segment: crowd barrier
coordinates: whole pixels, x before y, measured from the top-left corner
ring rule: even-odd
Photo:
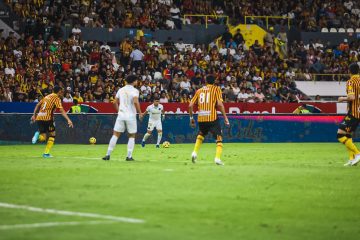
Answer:
[[[293,113],[302,103],[279,103],[273,102],[271,103],[224,103],[226,113],[233,114],[239,114],[243,113],[252,114],[264,114]],[[0,102],[0,113],[32,113],[35,107],[36,103],[8,102]],[[98,103],[90,102],[81,104],[82,112],[89,113],[115,113],[115,109],[112,103]],[[318,113],[334,114],[335,113],[343,113],[338,111],[338,105],[335,103],[308,102],[305,104],[313,106],[308,109],[315,109],[316,107]],[[163,104],[165,112],[169,114],[181,114],[188,113],[188,103],[167,103]],[[65,103],[64,108],[67,112],[73,104]],[[146,107],[151,103],[141,103],[142,110],[145,111]]]
[[[221,118],[224,142],[336,142],[336,131],[339,123],[344,117],[340,115],[259,115],[247,114],[245,115],[229,115],[230,124],[229,128],[225,127]],[[87,144],[90,137],[95,137],[98,143],[107,144],[111,136],[114,123],[116,118],[116,114],[75,114],[70,115],[75,127],[72,129],[67,127],[66,121],[59,115],[55,116],[56,130],[56,143],[66,143]],[[30,124],[30,120],[31,114],[0,114],[0,143],[7,144],[30,143],[33,134],[37,129],[36,124]],[[198,130],[189,127],[189,116],[186,114],[174,114],[172,115],[167,115],[163,125],[163,141],[167,140],[173,143],[193,143]],[[137,143],[139,143],[143,135],[146,131],[147,123],[147,117],[142,122],[138,121],[138,126]],[[123,135],[117,143],[126,143],[126,139]],[[214,142],[210,135],[206,139],[207,142]],[[156,134],[149,140],[153,143],[156,138]],[[354,137],[357,138],[360,136],[357,132]]]

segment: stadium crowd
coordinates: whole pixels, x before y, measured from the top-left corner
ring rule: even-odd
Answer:
[[[114,28],[121,27],[126,28],[143,27],[151,29],[169,29],[180,28],[184,14],[190,14],[229,15],[231,20],[235,23],[243,23],[246,16],[282,16],[290,18],[292,25],[306,31],[319,31],[323,28],[360,28],[360,2],[352,0],[297,0],[289,1],[285,0],[273,1],[262,0],[258,1],[240,0],[125,0],[121,1],[111,0],[92,1],[88,0],[53,0],[49,1],[39,0],[7,0],[9,6],[20,16],[30,22],[41,24],[45,27],[69,24],[73,26],[101,27]],[[204,23],[204,18],[194,17],[187,17],[184,22],[191,23]],[[254,19],[257,23],[265,25],[265,19]],[[209,18],[210,22],[221,22],[221,19]],[[280,22],[270,19],[272,25]],[[286,20],[279,20],[284,24]]]
[[[289,4],[285,1],[246,1],[153,0],[141,1],[132,0],[118,1],[111,0],[93,1],[86,0],[68,1],[18,0],[8,2],[17,14],[37,22],[36,26],[53,25],[49,38],[45,39],[42,34],[24,34],[18,39],[12,34],[6,38],[2,37],[0,31],[0,101],[38,101],[44,96],[51,93],[54,85],[63,86],[66,90],[65,102],[71,102],[76,98],[80,103],[89,101],[104,102],[112,102],[118,88],[124,85],[125,75],[136,74],[141,80],[138,87],[141,101],[150,101],[159,95],[161,102],[189,102],[195,90],[202,86],[206,75],[211,74],[216,75],[217,83],[223,90],[225,102],[296,102],[306,97],[297,91],[294,80],[312,80],[312,73],[325,73],[346,74],[348,63],[359,61],[360,53],[360,41],[350,42],[346,38],[338,47],[315,39],[308,44],[300,42],[287,43],[286,33],[282,31],[276,37],[271,29],[265,38],[264,47],[257,42],[250,46],[246,46],[241,31],[233,35],[228,31],[223,34],[219,44],[188,46],[180,38],[174,41],[170,38],[160,45],[155,39],[149,39],[141,35],[133,39],[126,37],[119,45],[118,54],[114,54],[106,43],[95,41],[82,42],[80,26],[135,27],[143,26],[154,29],[168,28],[166,21],[173,21],[172,27],[181,27],[179,16],[185,13],[210,13],[214,11],[220,15],[224,11],[234,13],[232,17],[237,18],[238,12],[246,11],[239,17],[249,14],[269,14],[267,9],[275,9],[280,15],[289,10],[302,14],[318,7],[340,9],[340,5],[357,9],[357,3],[350,0],[335,2],[314,0],[312,9],[306,5],[309,1],[293,1]],[[73,25],[72,34],[67,40],[61,40],[62,35],[60,25],[68,22]],[[279,51],[275,51],[274,42],[275,37],[283,41]],[[333,21],[338,14],[334,11]],[[126,26],[127,19],[133,20]],[[320,17],[322,11],[316,11]],[[296,17],[300,22],[304,18]]]
[[[315,41],[307,45],[295,42],[288,47],[288,56],[283,60],[271,46],[261,46],[256,42],[250,47],[246,47],[240,32],[233,36],[227,31],[222,37],[219,47],[213,44],[206,45],[188,46],[180,40],[175,43],[170,38],[161,46],[154,38],[148,41],[143,37],[136,39],[125,38],[119,45],[120,55],[115,55],[108,45],[95,41],[83,42],[80,34],[75,34],[65,41],[54,39],[52,35],[47,41],[43,40],[41,35],[36,37],[23,35],[18,39],[11,35],[7,38],[0,38],[0,101],[37,101],[42,97],[50,93],[55,84],[65,87],[67,93],[63,101],[70,102],[76,98],[79,102],[88,101],[112,102],[118,88],[124,85],[125,76],[132,73],[137,75],[141,80],[139,86],[141,101],[151,101],[155,96],[159,96],[162,102],[188,102],[196,89],[203,85],[206,74],[212,74],[216,76],[218,84],[223,90],[225,100],[229,102],[261,102],[265,101],[290,102],[297,102],[302,96],[297,92],[294,80],[311,80],[311,73],[347,73],[347,65],[351,62],[358,61],[360,49],[359,41],[348,44],[346,39],[338,46],[334,47]]]

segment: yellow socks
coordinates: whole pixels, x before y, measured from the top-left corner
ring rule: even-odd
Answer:
[[[349,152],[349,156],[351,160],[353,159],[355,155],[360,154],[360,152],[353,142],[350,134],[344,135],[346,134],[338,134],[338,141],[344,144],[345,145]]]
[[[40,142],[44,142],[46,140],[46,136],[41,134],[42,135],[39,135],[38,141]]]
[[[215,157],[216,159],[220,159],[221,157],[222,152],[223,148],[223,146],[222,142],[218,142],[216,145],[216,153]]]
[[[45,154],[49,154],[50,151],[53,146],[55,138],[53,137],[49,137],[47,143],[45,150],[44,154],[45,152]]]
[[[220,160],[223,148],[222,140],[222,136],[217,136],[216,143],[216,152],[215,159],[219,159]]]
[[[200,135],[198,135],[196,139],[195,147],[194,148],[193,152],[195,152],[197,154],[199,150],[202,143],[203,143],[204,137]]]
[[[354,144],[352,140],[352,138],[348,138],[346,142],[344,143],[348,150],[352,151],[355,155],[359,154],[360,152],[356,146]]]

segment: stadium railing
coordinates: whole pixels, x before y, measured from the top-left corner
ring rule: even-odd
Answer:
[[[336,81],[340,82],[343,81],[347,81],[350,75],[348,74],[311,74],[311,77],[313,81]]]
[[[208,27],[208,22],[209,18],[217,19],[221,19],[221,18],[225,19],[225,24],[228,25],[229,25],[229,16],[225,15],[221,15],[213,14],[209,15],[203,14],[184,14],[183,17],[183,23],[185,26],[187,17],[201,17],[205,18],[205,22],[206,30]]]
[[[251,16],[245,16],[245,24],[248,24],[249,19],[253,19],[252,20],[256,18],[261,19],[265,19],[266,23],[266,29],[270,28],[269,27],[269,19],[287,19],[288,25],[288,29],[290,29],[291,22],[291,18],[286,16],[255,16],[249,15]]]

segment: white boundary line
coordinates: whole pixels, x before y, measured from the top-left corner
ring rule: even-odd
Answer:
[[[87,221],[79,222],[73,221],[71,222],[48,222],[40,223],[24,224],[4,225],[0,225],[0,230],[9,230],[13,229],[30,228],[44,228],[48,227],[65,226],[71,226],[84,225],[88,225],[107,224],[116,223],[116,221]]]
[[[73,216],[83,217],[94,218],[109,220],[120,222],[133,223],[144,223],[145,221],[141,219],[122,217],[109,215],[105,215],[93,213],[86,213],[69,211],[52,209],[41,208],[24,205],[19,205],[0,202],[0,207],[14,209],[21,209],[34,212],[38,212],[52,214],[60,215]]]

